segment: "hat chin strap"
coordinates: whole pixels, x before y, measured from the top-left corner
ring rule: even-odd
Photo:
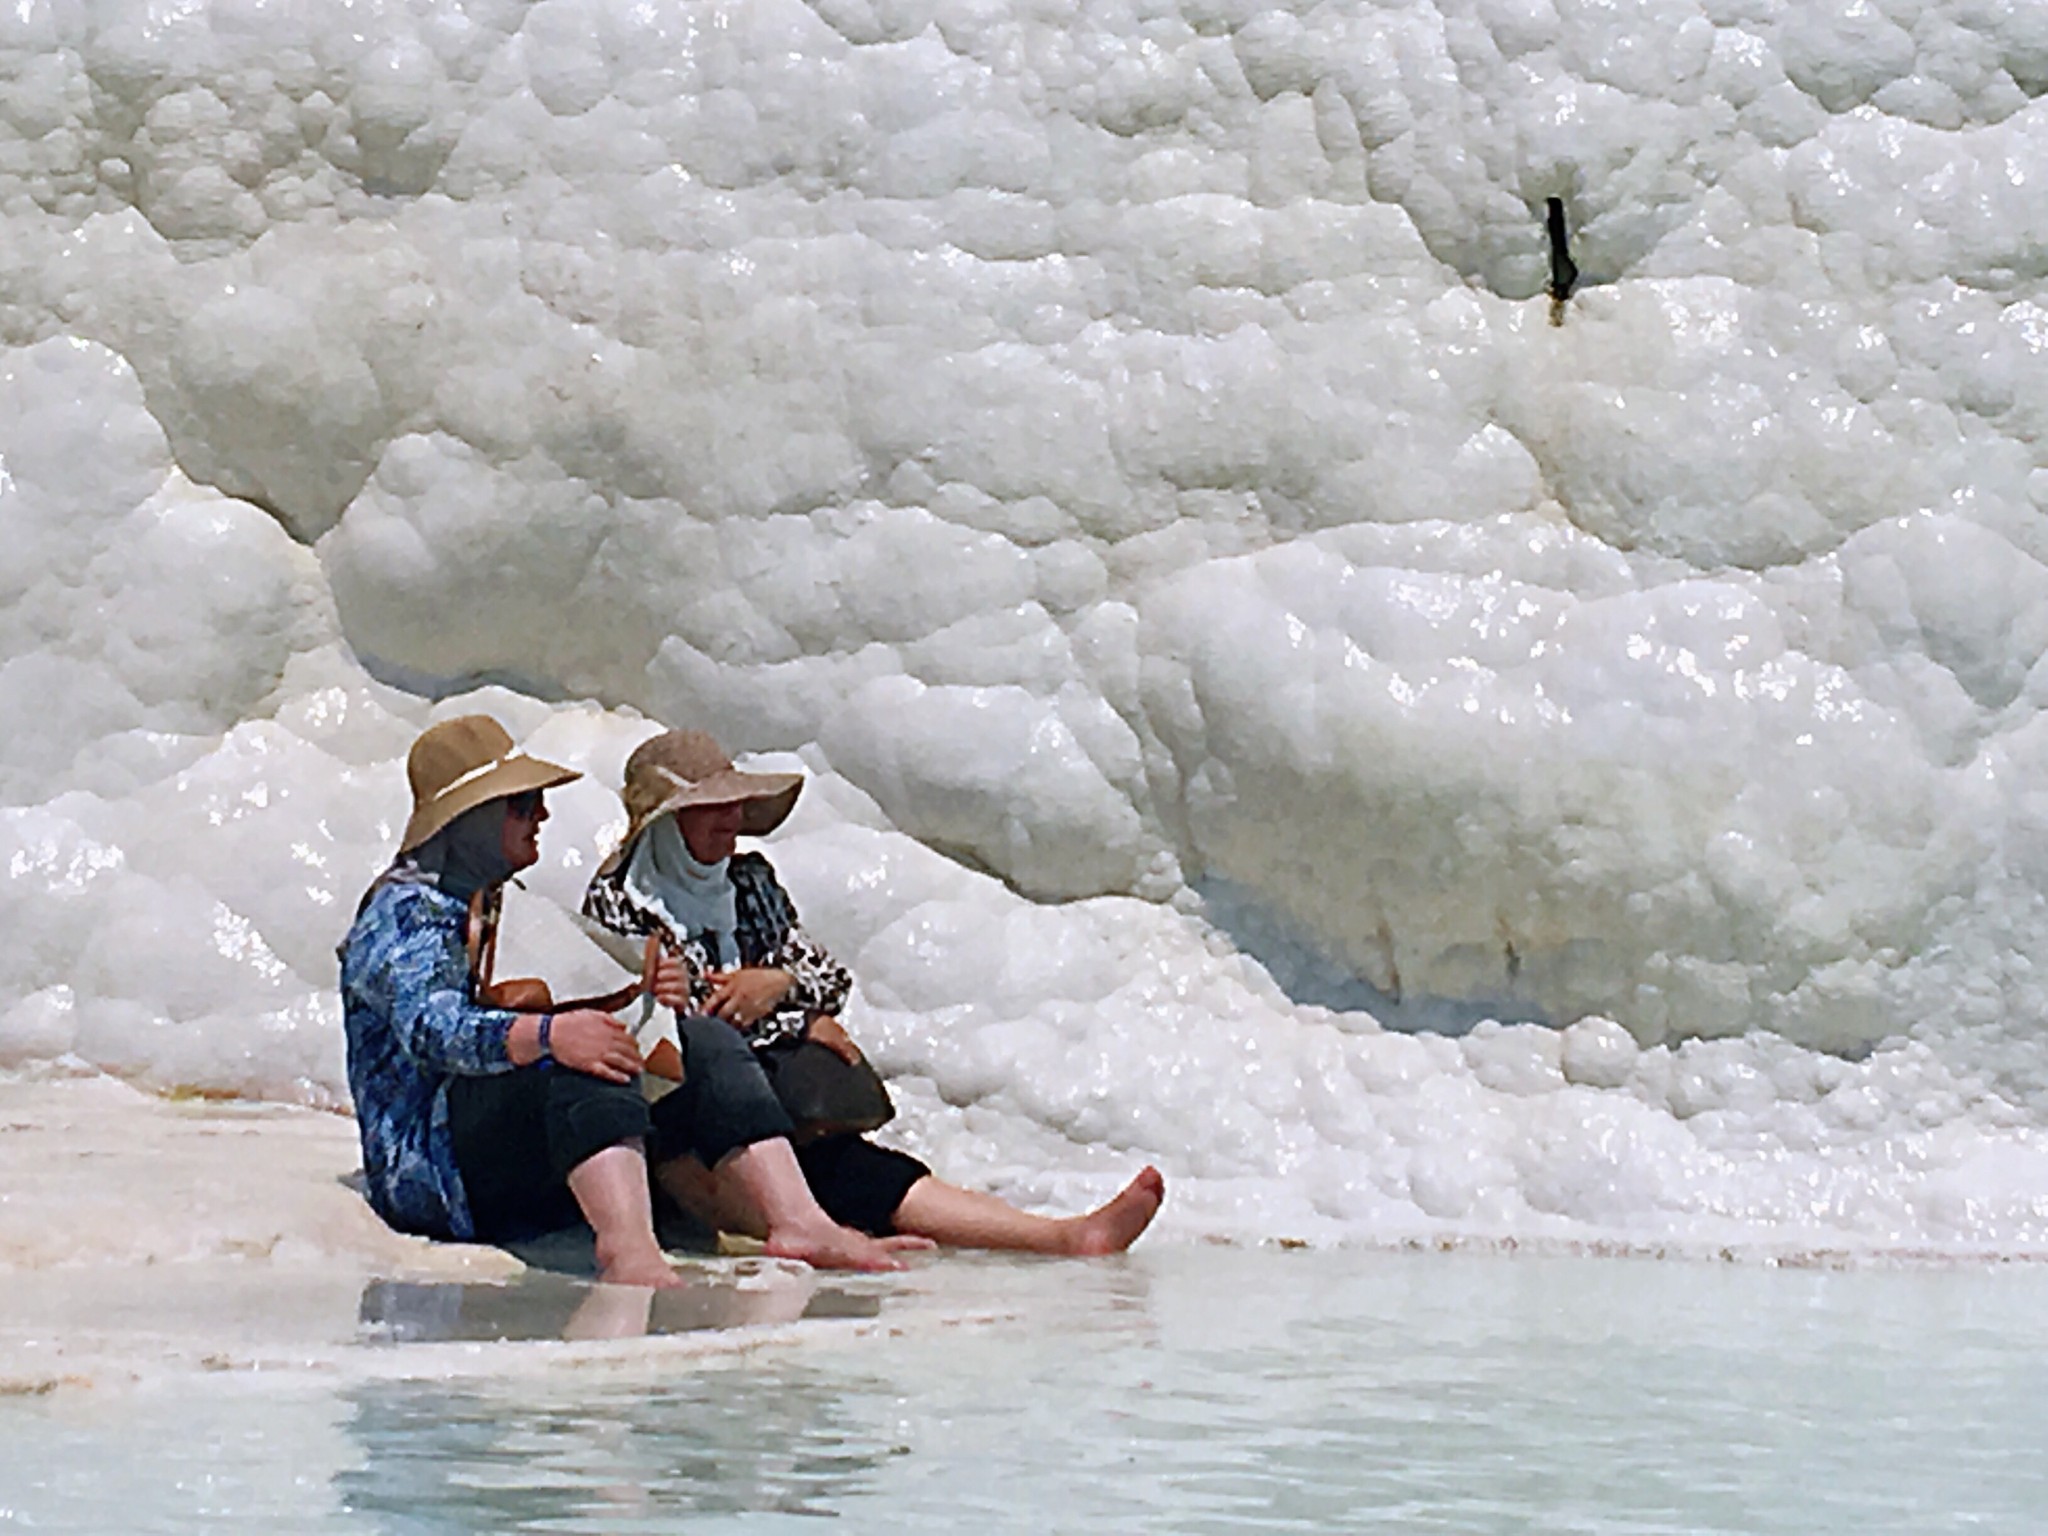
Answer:
[[[428,797],[428,803],[436,802],[508,763],[518,754],[516,748],[462,774]]]

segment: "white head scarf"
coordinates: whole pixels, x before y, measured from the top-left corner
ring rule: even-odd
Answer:
[[[667,814],[651,823],[637,840],[624,877],[629,893],[664,912],[680,937],[704,940],[718,965],[727,967],[738,964],[736,898],[727,860],[705,865],[690,853],[675,814]]]

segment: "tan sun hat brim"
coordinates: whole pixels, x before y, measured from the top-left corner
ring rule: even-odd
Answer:
[[[743,807],[742,833],[754,836],[766,835],[779,827],[791,812],[804,783],[801,773],[750,773],[734,768],[693,783],[684,783],[639,819],[640,830],[659,816],[692,806],[740,803]],[[665,775],[667,771],[656,766],[651,772]]]
[[[463,813],[493,799],[557,787],[582,777],[579,771],[514,752],[470,771],[415,807],[400,842],[400,854],[417,848]]]
[[[805,778],[800,773],[751,773],[730,767],[694,782],[684,780],[657,764],[643,769],[639,785],[629,784],[626,793],[631,819],[624,837],[600,867],[600,873],[611,873],[629,854],[645,830],[663,816],[693,806],[738,803],[743,806],[741,834],[759,837],[772,832],[788,818],[801,792]],[[654,776],[667,780],[673,791],[634,814],[631,804],[641,796],[630,792],[645,785]]]

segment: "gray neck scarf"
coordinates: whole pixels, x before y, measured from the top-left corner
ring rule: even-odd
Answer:
[[[738,963],[736,897],[726,859],[707,866],[690,853],[674,814],[659,817],[638,839],[626,869],[625,882],[630,893],[664,913],[680,937],[703,939],[719,966],[729,967]]]

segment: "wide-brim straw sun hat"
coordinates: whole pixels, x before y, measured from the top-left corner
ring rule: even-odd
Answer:
[[[627,760],[622,797],[630,820],[626,834],[604,867],[609,870],[628,854],[646,828],[663,815],[692,806],[738,803],[742,806],[741,833],[758,837],[773,831],[788,817],[802,789],[803,777],[800,773],[757,773],[740,771],[712,736],[700,731],[668,731],[643,742]]]
[[[578,771],[519,753],[505,728],[489,716],[474,715],[452,718],[431,727],[416,740],[408,756],[407,768],[414,806],[398,849],[402,854],[419,847],[461,814],[490,800],[555,787],[582,777]]]

